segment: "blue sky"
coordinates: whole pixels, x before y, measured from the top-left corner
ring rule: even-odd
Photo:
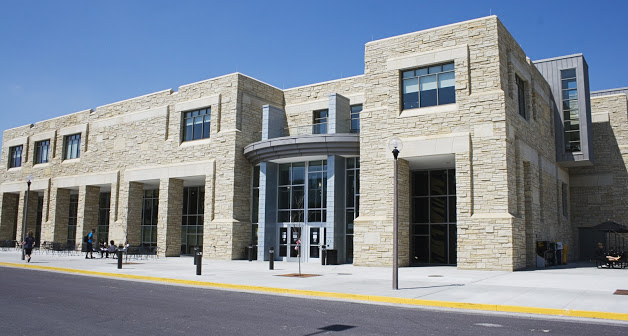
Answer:
[[[624,60],[628,47],[626,40],[628,29],[625,19],[628,1],[597,1],[593,7],[586,1],[420,1],[251,1],[166,1],[158,0],[58,1],[0,0],[0,98],[2,109],[0,113],[0,129],[4,130],[146,94],[238,71],[280,88],[287,88],[362,74],[364,67],[364,44],[369,41],[490,15],[497,15],[532,60],[583,52],[589,66],[591,90],[628,86],[628,67]]]

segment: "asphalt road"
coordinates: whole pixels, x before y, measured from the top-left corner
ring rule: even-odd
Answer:
[[[533,317],[444,311],[281,296],[245,293],[102,278],[31,270],[0,267],[0,334],[7,335],[253,335],[472,335],[606,335],[628,335],[628,324],[567,320]]]

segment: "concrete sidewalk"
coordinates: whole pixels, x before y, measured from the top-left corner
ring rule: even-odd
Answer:
[[[316,276],[306,277],[281,276],[299,272],[299,263],[275,262],[275,270],[268,270],[268,262],[254,261],[219,261],[203,259],[201,276],[197,276],[192,257],[164,258],[143,260],[131,259],[118,270],[116,259],[85,259],[84,255],[34,254],[29,264],[21,260],[21,251],[0,251],[0,267],[18,267],[135,280],[210,287],[242,291],[264,292],[394,304],[404,304],[437,307],[594,318],[624,321],[628,321],[628,295],[613,295],[618,288],[628,290],[628,269],[599,269],[589,265],[569,265],[561,267],[518,272],[458,270],[454,267],[415,267],[399,269],[399,290],[392,290],[392,268],[358,267],[351,265],[323,266],[317,263],[301,263],[301,273]]]

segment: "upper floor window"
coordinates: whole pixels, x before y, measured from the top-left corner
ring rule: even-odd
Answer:
[[[565,152],[577,152],[581,151],[581,146],[578,101],[578,95],[576,73],[576,69],[567,69],[565,70],[561,70],[562,105],[563,109],[564,131],[565,139]]]
[[[518,112],[523,118],[527,118],[527,114],[525,94],[525,82],[517,75],[515,75],[515,81],[517,98],[518,106]]]
[[[410,109],[455,103],[455,81],[454,62],[432,66],[402,72],[403,100],[403,109]]]
[[[359,133],[360,131],[360,112],[362,111],[363,107],[361,104],[359,105],[353,105],[351,106],[350,127],[350,133]]]
[[[64,149],[63,158],[64,160],[71,159],[75,159],[80,157],[80,151],[81,133],[65,136],[64,141]]]
[[[315,134],[326,134],[327,132],[327,124],[328,110],[326,109],[324,110],[318,110],[313,112],[313,128],[312,133]]]
[[[183,113],[183,122],[184,126],[183,135],[183,141],[188,141],[201,139],[205,139],[210,137],[210,126],[211,108],[206,108],[204,109],[196,110]]]
[[[48,140],[39,141],[35,143],[35,152],[34,163],[37,164],[45,163],[49,162],[50,142],[49,138]]]
[[[20,146],[14,146],[9,148],[9,168],[21,167],[22,161],[22,157],[23,145],[18,145]]]

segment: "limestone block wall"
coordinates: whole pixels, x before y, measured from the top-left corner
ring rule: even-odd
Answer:
[[[0,197],[0,240],[15,240],[17,236],[16,235],[17,221],[18,207],[19,195],[10,193],[3,193]]]
[[[569,209],[572,220],[570,230],[573,235],[573,241],[578,242],[578,228],[595,226],[609,219],[625,224],[628,217],[628,199],[625,194],[628,189],[628,171],[626,164],[628,157],[628,103],[625,94],[612,95],[591,97],[594,156],[594,165],[587,167],[574,167],[569,169],[570,177],[570,201],[573,206]],[[579,255],[576,244],[572,244],[575,250],[574,254]]]

